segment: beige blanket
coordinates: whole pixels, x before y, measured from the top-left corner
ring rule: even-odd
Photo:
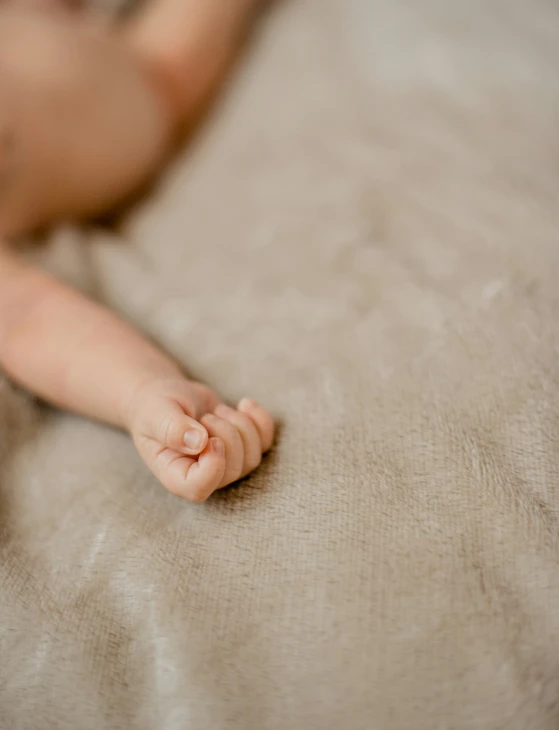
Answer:
[[[300,0],[281,4],[266,17],[231,85],[198,138],[166,172],[155,191],[113,232],[94,227],[56,231],[43,254],[45,265],[136,323],[232,401],[248,392],[269,406],[282,424],[276,448],[255,476],[198,507],[169,496],[146,471],[125,434],[47,408],[0,379],[0,729],[17,730],[558,730],[559,715],[559,7],[554,0]]]

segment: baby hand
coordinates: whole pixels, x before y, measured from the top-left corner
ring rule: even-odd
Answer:
[[[271,448],[274,431],[274,425],[270,414],[252,399],[242,399],[236,409],[227,407],[207,386],[179,377],[148,382],[137,391],[128,410],[128,426],[139,454],[153,473],[170,492],[193,502],[205,501],[216,489],[224,487],[246,476],[260,464],[263,454]]]

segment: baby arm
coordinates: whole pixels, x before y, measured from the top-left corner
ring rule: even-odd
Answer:
[[[236,409],[228,408],[207,386],[186,379],[177,364],[113,314],[46,275],[26,265],[0,247],[0,366],[18,382],[52,403],[128,430],[143,460],[169,491],[192,501],[203,501],[214,491],[246,475],[260,463],[263,453],[270,448],[273,436],[273,425],[270,415],[251,399],[243,399]]]

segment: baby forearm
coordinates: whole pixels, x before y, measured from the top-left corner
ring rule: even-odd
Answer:
[[[126,426],[127,405],[143,382],[155,377],[176,376],[179,367],[131,328],[108,311],[46,275],[20,264],[17,260],[0,255],[0,366],[22,385],[54,404],[121,427]]]
[[[144,462],[170,492],[195,502],[203,501],[215,491],[244,477],[259,465],[263,454],[271,448],[274,428],[270,414],[252,399],[243,398],[235,409],[227,406],[205,385],[186,379],[176,364],[127,325],[107,311],[51,278],[25,265],[5,251],[0,242],[0,365],[18,382],[53,403],[128,430]]]

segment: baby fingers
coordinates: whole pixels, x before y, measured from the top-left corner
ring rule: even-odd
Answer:
[[[193,502],[201,502],[208,498],[222,483],[226,467],[225,450],[223,442],[218,438],[211,438],[207,446],[196,460],[169,448],[160,449],[155,441],[148,441],[139,447],[140,453],[154,474],[169,492]]]

